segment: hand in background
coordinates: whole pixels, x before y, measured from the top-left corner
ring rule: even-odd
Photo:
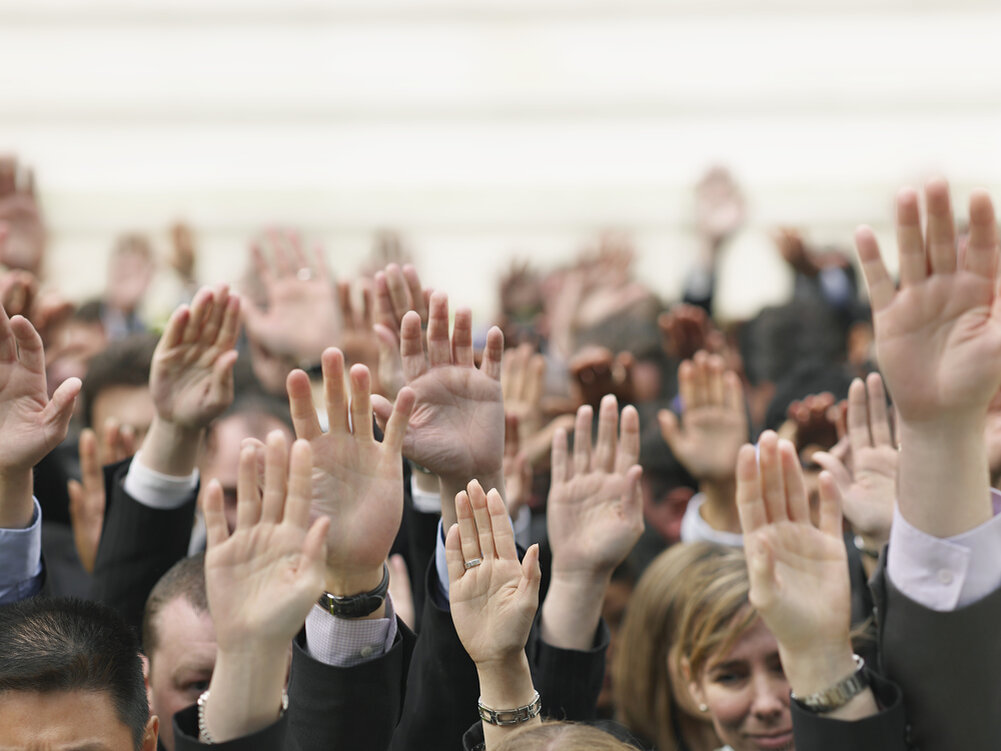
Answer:
[[[587,649],[591,647],[600,617],[602,600],[613,571],[627,557],[644,530],[640,484],[641,469],[637,464],[640,446],[638,414],[633,406],[626,406],[619,419],[616,397],[609,395],[602,400],[599,416],[597,440],[592,452],[591,439],[592,409],[588,406],[581,407],[577,414],[572,462],[568,454],[566,432],[560,429],[554,438],[552,453],[552,483],[547,505],[547,531],[552,553],[552,581],[543,607],[542,636],[547,643],[561,648]]]
[[[467,309],[457,309],[451,340],[449,336],[448,298],[443,292],[436,292],[431,295],[426,354],[423,348],[420,315],[413,310],[405,314],[401,326],[400,352],[405,380],[416,399],[403,442],[403,455],[440,477],[442,498],[453,498],[473,478],[503,492],[504,410],[500,380],[504,337],[496,326],[488,332],[481,368],[474,367],[471,312]],[[373,397],[373,405],[381,425],[390,415],[390,403],[382,397]],[[443,505],[443,523],[451,527],[450,503]]]
[[[431,291],[423,289],[415,268],[410,263],[401,267],[395,263],[389,263],[384,270],[375,274],[375,323],[373,329],[376,335],[379,351],[379,381],[382,387],[382,395],[392,400],[405,383],[400,346],[400,336],[402,321],[406,313],[412,310],[418,313],[422,332],[427,326]]]
[[[832,475],[842,496],[843,513],[855,532],[863,537],[867,548],[878,550],[888,542],[896,500],[896,484],[898,465],[898,450],[893,440],[883,384],[879,374],[871,373],[864,384],[859,378],[853,381],[849,390],[847,418],[847,439],[851,455],[844,462],[832,453],[818,452],[813,454],[813,460]]]
[[[251,251],[258,278],[263,287],[266,303],[266,311],[249,302],[243,307],[248,336],[259,344],[267,354],[296,363],[315,362],[325,348],[339,343],[341,331],[338,301],[321,248],[317,247],[309,257],[298,232],[273,230],[266,235],[270,248],[270,260],[261,243],[252,244]]]
[[[81,432],[78,442],[78,452],[81,470],[81,481],[68,480],[69,509],[76,551],[84,569],[89,573],[93,571],[102,530],[106,503],[106,492],[102,466],[124,460],[135,453],[135,431],[129,426],[120,426],[114,418],[107,418],[102,433],[102,446],[99,453],[96,433],[88,428]]]
[[[289,375],[287,384],[291,413],[297,438],[308,440],[312,448],[312,513],[332,519],[327,541],[327,592],[341,596],[354,595],[374,589],[382,579],[383,567],[399,528],[403,511],[403,471],[401,451],[408,420],[414,407],[414,392],[403,388],[390,410],[383,442],[376,442],[373,431],[369,371],[364,365],[354,365],[350,371],[350,394],[345,387],[343,353],[331,347],[322,354],[324,394],[329,430],[323,434],[314,407],[309,379],[303,371],[295,370]]]
[[[41,271],[46,243],[46,232],[35,193],[34,175],[30,169],[21,169],[14,157],[1,157],[0,162],[0,228],[6,229],[6,240],[0,244],[0,263],[10,268],[24,270],[36,275]]]
[[[682,362],[678,369],[679,392],[682,408],[683,426],[679,426],[678,419],[670,410],[661,410],[658,415],[662,436],[676,457],[696,479],[713,481],[730,480],[734,477],[737,452],[748,437],[748,427],[741,382],[734,372],[725,370],[723,357],[697,352],[694,359]]]
[[[289,644],[304,623],[307,614],[322,593],[326,535],[330,521],[325,517],[310,521],[312,451],[307,441],[295,441],[289,459],[287,443],[279,431],[274,431],[267,440],[263,494],[258,483],[258,448],[245,446],[240,455],[236,530],[229,533],[223,508],[222,487],[213,480],[206,491],[205,514],[208,541],[205,563],[206,589],[219,649],[205,714],[209,730],[218,742],[249,734],[277,720],[285,678]]]
[[[65,438],[81,383],[78,378],[69,378],[58,387],[50,400],[46,390],[45,363],[41,338],[26,318],[18,316],[8,319],[6,312],[0,306],[0,528],[26,528],[33,517],[32,488],[32,468]]]

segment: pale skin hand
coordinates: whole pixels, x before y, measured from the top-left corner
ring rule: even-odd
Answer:
[[[993,206],[986,193],[977,190],[971,194],[969,243],[957,260],[955,232],[947,183],[936,179],[926,185],[927,229],[922,232],[916,192],[905,189],[898,194],[896,219],[901,288],[896,288],[883,262],[873,232],[864,226],[856,232],[856,245],[869,290],[873,312],[878,360],[897,412],[901,448],[898,504],[902,515],[917,528],[937,537],[956,535],[980,525],[992,517],[983,429],[988,405],[1001,386],[1001,305],[997,276],[999,241]]]
[[[612,573],[633,548],[643,531],[642,499],[639,484],[641,469],[637,464],[640,444],[638,412],[629,405],[622,412],[620,427],[617,403],[614,396],[608,394],[601,402],[596,445],[591,449],[592,409],[586,405],[578,409],[572,463],[568,454],[566,433],[560,429],[554,439],[552,453],[552,482],[547,507],[547,525],[553,560],[552,581],[543,607],[542,635],[547,644],[562,648],[583,650],[591,648],[600,617],[603,598]]]
[[[149,468],[169,475],[186,476],[194,470],[201,436],[205,428],[231,404],[233,397],[233,366],[237,357],[235,346],[239,324],[240,298],[230,294],[225,284],[213,288],[205,287],[199,290],[190,307],[182,304],[172,315],[154,352],[150,376],[150,391],[157,413],[143,443],[140,461]]]
[[[793,443],[778,439],[774,432],[766,431],[759,440],[759,458],[750,444],[740,450],[737,465],[737,499],[744,536],[750,585],[750,602],[777,639],[783,668],[794,694],[805,695],[824,690],[855,671],[850,638],[850,589],[846,550],[842,540],[840,500],[836,484],[827,472],[820,474],[820,510],[818,527],[811,522],[809,501],[802,471]],[[841,719],[858,719],[878,712],[872,692],[868,689],[829,716]]]
[[[700,481],[700,489],[707,498],[702,510],[705,519],[713,528],[730,532],[739,531],[739,525],[734,504],[733,485],[735,461],[740,447],[748,438],[748,427],[742,385],[737,374],[726,369],[722,356],[698,352],[693,359],[682,362],[678,370],[679,392],[682,405],[682,426],[671,411],[662,409],[658,415],[662,436],[674,454],[690,473]]]
[[[422,288],[416,269],[410,263],[401,267],[395,263],[389,263],[384,270],[376,273],[374,279],[375,322],[373,326],[379,348],[379,381],[382,387],[382,396],[392,400],[405,383],[400,347],[400,334],[403,317],[410,310],[416,311],[420,319],[422,329],[428,325],[430,291]]]
[[[81,469],[81,481],[72,480],[68,481],[69,509],[77,554],[84,569],[89,573],[93,571],[103,526],[106,498],[102,463],[115,463],[135,454],[135,433],[130,426],[120,426],[114,418],[107,418],[103,432],[103,447],[99,454],[97,437],[94,431],[88,428],[81,432],[78,442],[78,452]]]
[[[325,542],[329,520],[321,517],[310,524],[312,450],[307,441],[295,441],[289,459],[287,442],[278,430],[267,437],[263,495],[258,483],[258,448],[246,445],[239,456],[237,527],[230,535],[225,519],[222,489],[216,480],[206,488],[205,516],[208,539],[205,568],[207,594],[219,648],[205,712],[209,730],[219,742],[252,733],[277,720],[285,680],[288,648],[323,589]]]
[[[504,336],[496,326],[488,332],[481,368],[474,367],[471,312],[467,309],[457,309],[451,340],[448,329],[448,299],[444,293],[436,292],[431,295],[426,354],[423,346],[419,315],[413,311],[406,313],[402,321],[400,346],[405,380],[417,397],[403,443],[403,455],[439,476],[442,498],[453,498],[472,478],[503,493],[504,410],[500,380]],[[390,405],[383,397],[373,397],[373,405],[381,425],[389,417]],[[448,502],[442,504],[443,523],[447,529],[454,521]]]
[[[377,442],[373,433],[369,370],[363,365],[354,365],[350,372],[350,393],[345,388],[343,353],[332,347],[322,354],[324,392],[329,431],[322,433],[315,411],[308,377],[300,369],[290,373],[287,384],[291,413],[297,437],[308,440],[313,449],[313,514],[332,519],[327,541],[326,590],[338,596],[355,595],[375,588],[381,582],[383,567],[399,528],[403,511],[403,473],[401,451],[408,419],[414,407],[414,394],[408,387],[401,390],[389,416],[383,442]]]
[[[842,496],[844,515],[854,530],[865,539],[867,547],[879,550],[888,540],[895,506],[898,451],[892,437],[882,378],[874,372],[868,376],[866,382],[855,379],[849,388],[847,422],[851,469],[834,455],[824,452],[814,453],[812,459],[834,477]]]
[[[533,698],[532,680],[524,650],[536,612],[541,575],[538,545],[533,545],[519,563],[513,533],[504,503],[499,493],[493,489],[486,495],[478,482],[474,481],[454,498],[458,523],[449,528],[445,548],[450,583],[449,588],[450,608],[457,635],[477,668],[483,704],[495,709],[510,709],[528,704]],[[499,727],[487,723],[483,725],[486,748],[492,748],[515,729],[541,723],[540,717],[513,727]],[[481,560],[481,565],[466,569],[463,562]]]
[[[309,257],[297,232],[275,230],[266,235],[271,251],[270,261],[260,244],[254,244],[251,249],[256,271],[265,291],[268,309],[262,310],[252,304],[246,304],[244,312],[247,332],[267,353],[296,362],[315,361],[323,349],[338,342],[341,330],[337,297],[321,248],[317,247]]]
[[[8,319],[6,312],[0,306],[0,528],[19,529],[29,527],[33,514],[32,489],[32,468],[65,438],[81,383],[78,378],[70,378],[60,385],[49,400],[46,388],[45,364],[41,338],[26,318],[18,316]]]

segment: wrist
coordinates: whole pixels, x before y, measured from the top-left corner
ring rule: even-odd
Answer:
[[[783,668],[793,693],[803,696],[823,691],[855,672],[856,668],[850,641],[846,638],[843,642],[812,646],[808,648],[788,650],[780,644],[779,649]]]
[[[484,704],[496,709],[520,706],[529,702],[534,692],[531,674],[525,650],[521,649],[503,657],[476,662],[476,669],[480,685],[481,697]]]
[[[26,529],[31,525],[34,515],[34,504],[32,498],[33,480],[31,468],[5,468],[0,470],[0,529]]]
[[[740,534],[741,530],[739,516],[736,504],[736,487],[735,479],[732,477],[700,481],[699,489],[705,499],[699,511],[702,517],[710,527],[715,530]]]
[[[546,644],[562,649],[586,651],[592,648],[601,615],[604,596],[611,578],[611,572],[582,571],[574,572],[559,572],[554,568],[552,579],[541,610],[541,637]]]
[[[336,568],[328,566],[326,570],[324,588],[326,593],[339,597],[353,597],[367,593],[377,589],[382,582],[385,568],[381,565],[377,568],[368,568],[356,571],[348,571],[342,567]],[[371,620],[384,618],[386,613],[386,604],[384,599],[381,605],[371,613],[350,620]]]
[[[257,732],[277,720],[282,710],[282,695],[287,671],[288,655],[287,643],[276,649],[272,647],[251,651],[245,648],[238,651],[219,649],[210,686],[210,696],[204,709],[206,726],[217,743]]]
[[[182,477],[190,475],[196,467],[203,429],[186,426],[155,416],[141,447],[141,463],[149,469],[171,476]]]

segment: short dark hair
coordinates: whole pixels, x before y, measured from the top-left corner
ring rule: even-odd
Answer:
[[[148,384],[153,354],[159,338],[152,333],[140,333],[112,342],[106,349],[91,360],[83,384],[81,394],[85,424],[99,430],[100,426],[92,425],[94,401],[102,390],[116,386],[144,386]]]
[[[0,608],[0,692],[22,692],[43,693],[80,690],[105,693],[110,696],[118,718],[131,730],[136,751],[141,749],[150,712],[144,682],[139,646],[131,629],[112,609],[98,603],[71,598],[52,599],[35,597]]]
[[[204,552],[177,561],[159,580],[147,598],[142,621],[142,644],[145,654],[151,657],[159,642],[156,620],[163,607],[178,597],[182,597],[199,613],[208,612],[208,605],[204,569]]]

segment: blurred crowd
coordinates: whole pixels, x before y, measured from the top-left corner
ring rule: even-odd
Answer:
[[[497,316],[482,322],[423,284],[403,237],[382,232],[362,269],[342,269],[294,228],[272,227],[249,239],[246,267],[232,284],[200,278],[197,233],[185,223],[172,226],[167,259],[140,233],[122,234],[111,252],[103,295],[71,301],[47,280],[47,228],[30,168],[3,157],[0,170],[0,747],[186,749],[216,744],[233,749],[655,749],[659,751],[996,748],[1001,738],[1001,647],[991,627],[1001,622],[1001,495],[1001,299],[998,287],[998,232],[990,196],[976,191],[958,229],[944,180],[899,192],[896,208],[899,279],[890,277],[871,229],[858,229],[854,249],[816,246],[804,228],[776,227],[771,239],[795,279],[791,297],[742,321],[715,316],[717,270],[746,219],[745,196],[726,169],[714,167],[693,188],[699,250],[679,300],[662,300],[636,273],[628,235],[604,233],[570,263],[548,268],[516,260],[497,282]],[[147,318],[151,287],[167,288],[177,304],[166,318]]]

